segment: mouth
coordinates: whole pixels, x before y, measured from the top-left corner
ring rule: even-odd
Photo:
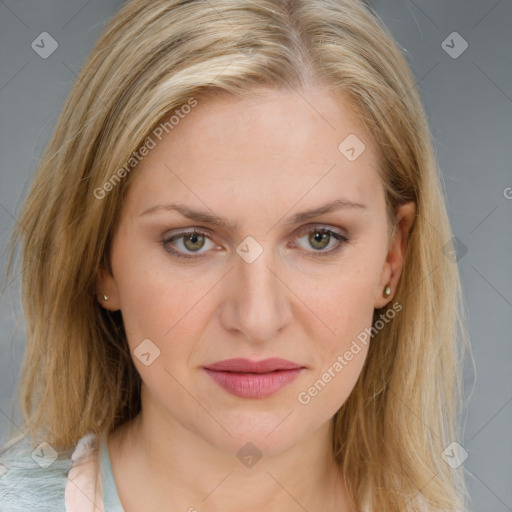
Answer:
[[[273,358],[260,361],[254,361],[238,358],[216,362],[203,368],[208,375],[220,386],[229,393],[242,398],[265,398],[276,393],[293,382],[306,367],[284,359]]]

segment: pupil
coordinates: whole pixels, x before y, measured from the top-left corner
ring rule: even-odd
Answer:
[[[186,238],[184,240],[185,245],[187,246],[189,250],[194,250],[199,248],[197,244],[199,243],[199,239],[202,238],[202,235],[195,234],[191,234]]]
[[[329,236],[327,233],[315,232],[313,238],[314,243],[321,243],[323,240],[324,242],[326,241]],[[325,243],[321,246],[323,248],[325,245]]]

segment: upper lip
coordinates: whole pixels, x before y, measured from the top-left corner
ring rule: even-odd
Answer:
[[[277,358],[270,358],[258,361],[254,361],[243,358],[235,358],[216,362],[204,367],[207,369],[218,371],[261,373],[265,373],[278,370],[290,370],[303,368],[303,366],[288,360]]]

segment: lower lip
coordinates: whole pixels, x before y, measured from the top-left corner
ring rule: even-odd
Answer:
[[[265,398],[281,390],[296,379],[303,368],[292,369],[288,370],[280,370],[267,373],[244,373],[221,371],[216,371],[204,368],[207,374],[218,384],[228,392],[236,396],[246,398]]]

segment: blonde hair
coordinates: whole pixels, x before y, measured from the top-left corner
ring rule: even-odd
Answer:
[[[376,14],[362,2],[351,0],[219,0],[215,2],[175,0],[132,0],[115,15],[96,44],[76,80],[39,167],[12,238],[8,274],[15,246],[22,243],[23,302],[27,325],[27,344],[20,378],[19,403],[33,448],[44,439],[58,451],[71,449],[85,433],[108,433],[140,412],[140,378],[132,361],[120,313],[107,312],[97,303],[95,283],[100,268],[108,267],[110,241],[127,188],[137,171],[118,173],[161,121],[193,99],[199,103],[221,93],[251,99],[262,86],[293,91],[322,85],[351,99],[351,105],[372,136],[380,153],[382,179],[391,222],[399,205],[413,200],[417,208],[405,255],[404,265],[394,298],[404,309],[373,336],[365,364],[351,395],[334,417],[333,451],[348,480],[349,492],[359,510],[465,510],[467,497],[462,466],[455,470],[442,460],[442,451],[462,434],[456,418],[462,407],[461,374],[465,349],[469,349],[460,280],[456,263],[446,255],[454,246],[429,128],[415,81],[399,48]],[[382,311],[375,310],[374,323]]]

